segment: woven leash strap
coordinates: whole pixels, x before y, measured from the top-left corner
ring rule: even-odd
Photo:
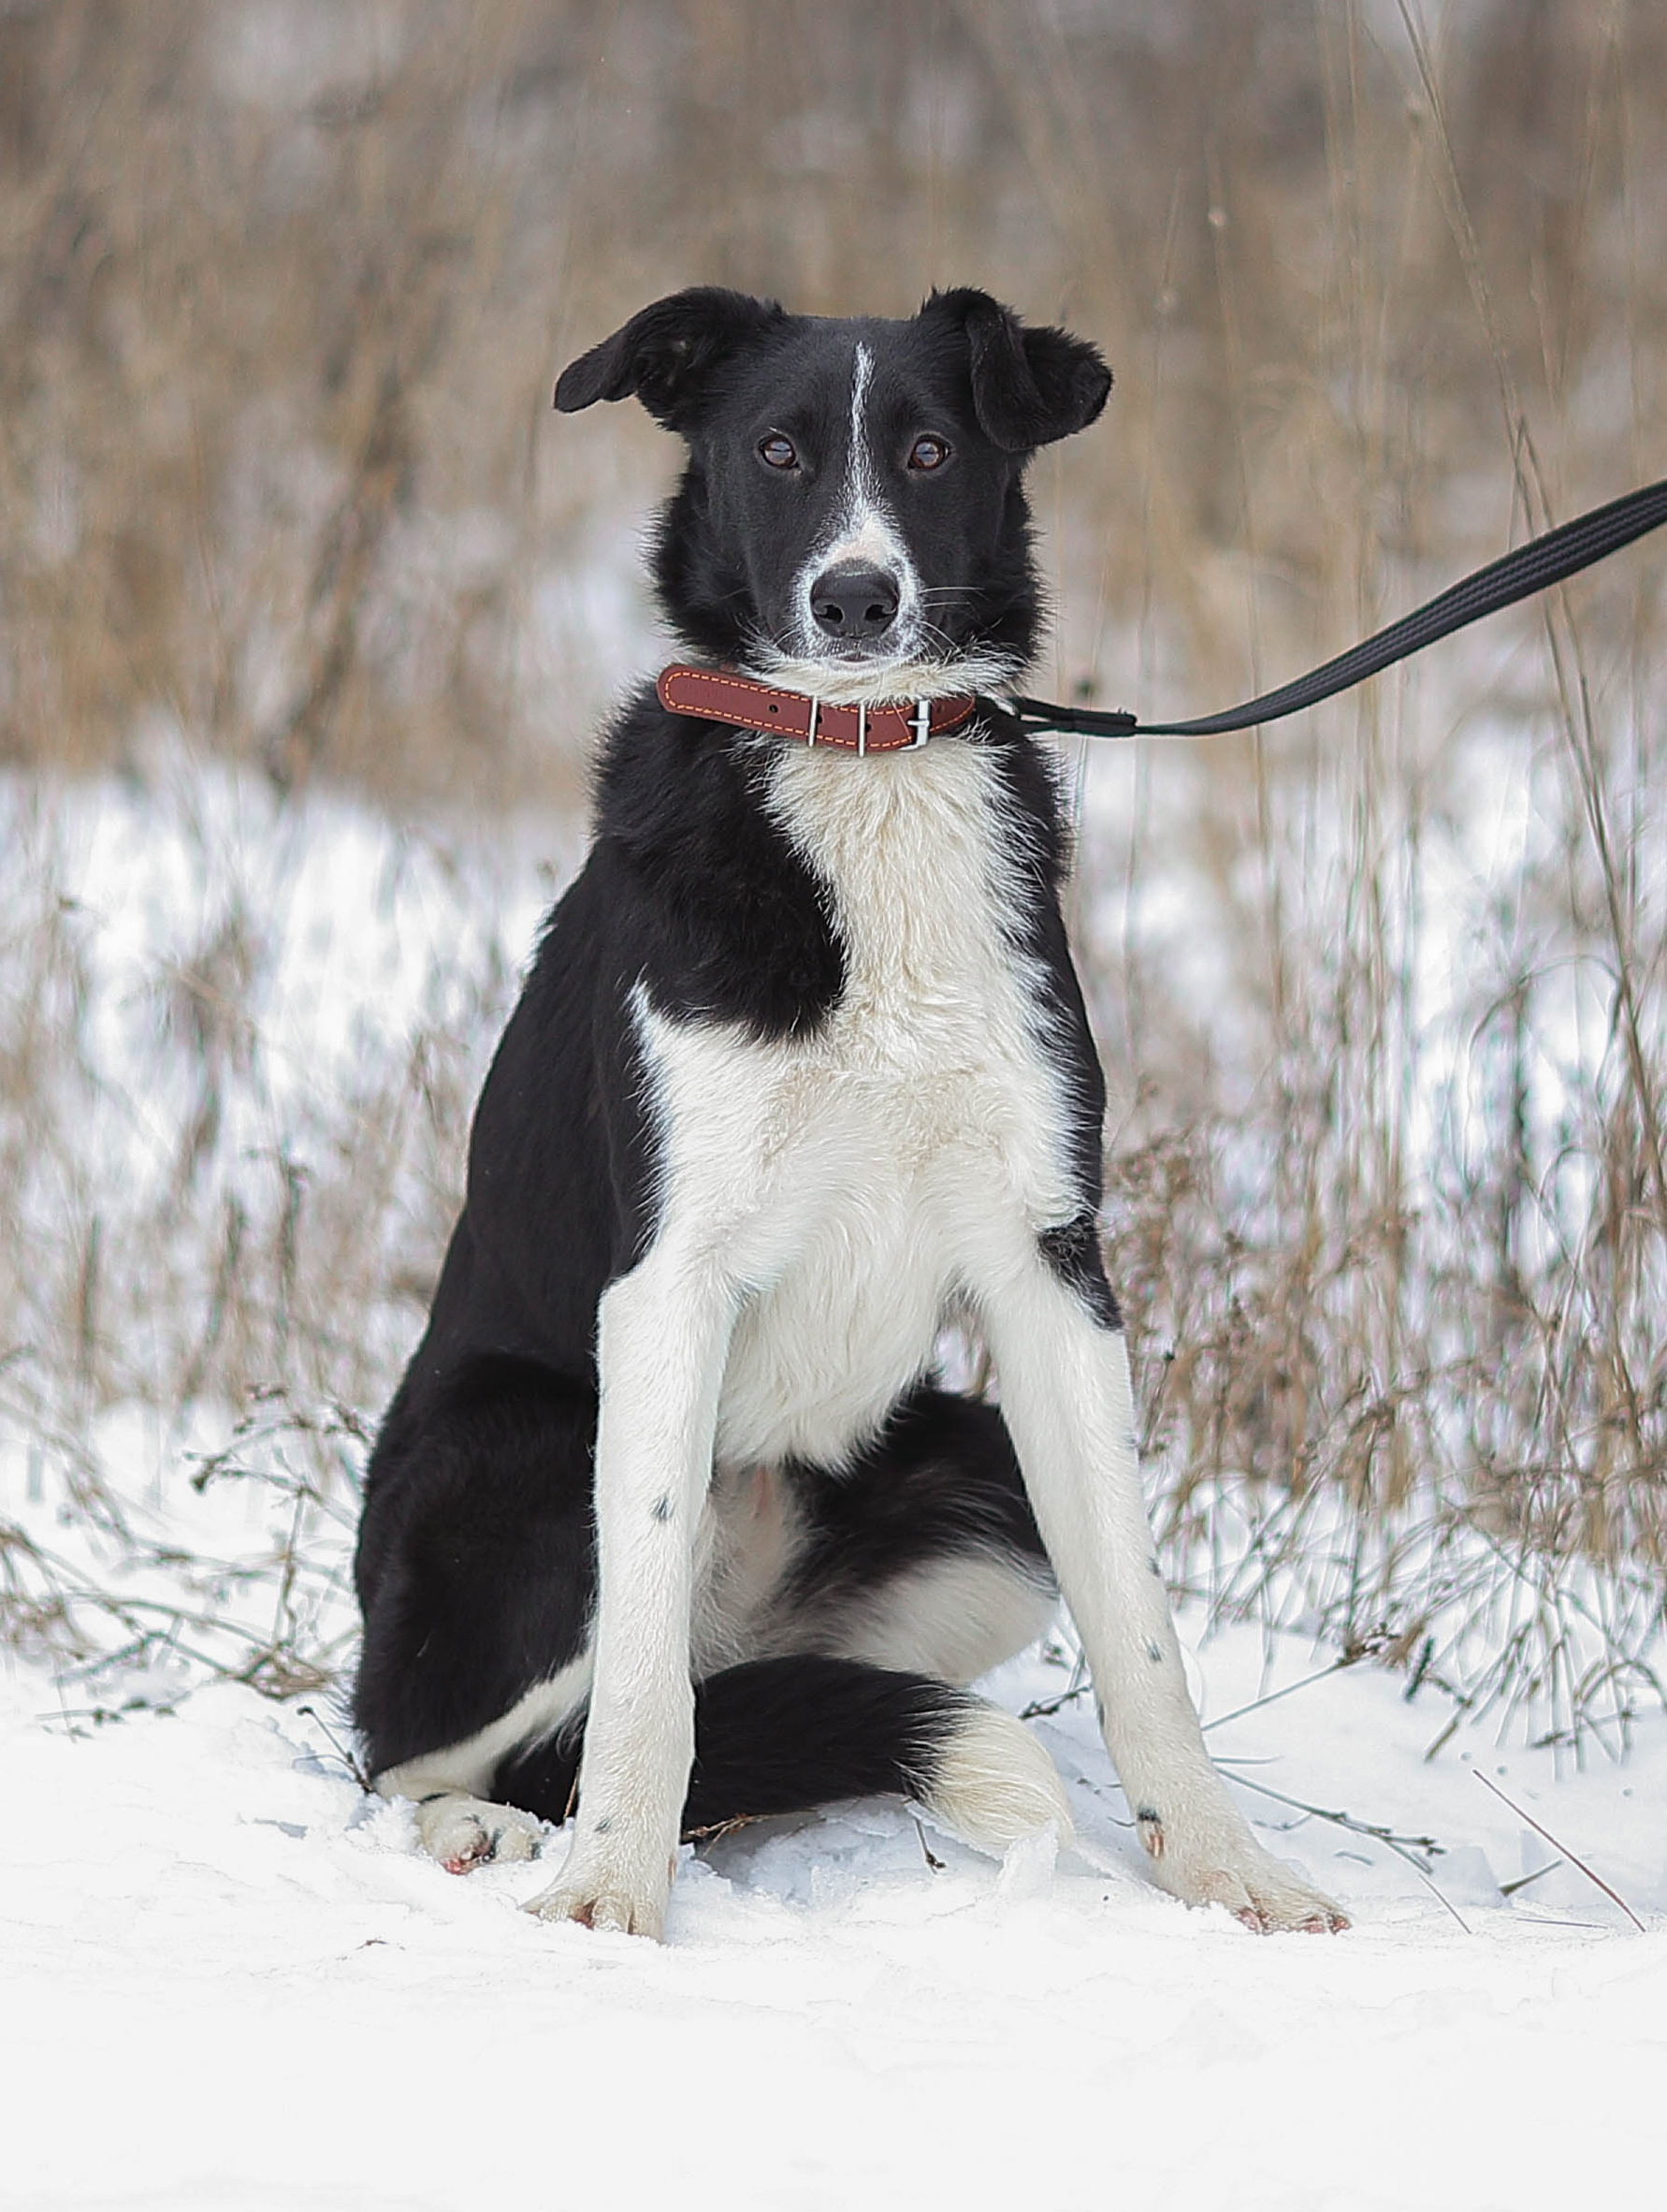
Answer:
[[[1022,697],[1008,702],[1009,710],[1032,731],[1099,736],[1201,738],[1247,729],[1291,715],[1346,690],[1447,635],[1571,576],[1667,522],[1667,481],[1634,491],[1530,541],[1461,580],[1407,616],[1300,678],[1224,712],[1183,722],[1142,722],[1132,713],[1082,708]]]

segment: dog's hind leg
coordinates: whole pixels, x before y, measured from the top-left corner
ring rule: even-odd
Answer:
[[[437,1792],[419,1798],[416,1809],[416,1830],[425,1850],[450,1872],[463,1874],[485,1863],[523,1861],[538,1855],[543,1826],[536,1817],[444,1785]],[[400,1795],[409,1794],[408,1785],[401,1784]]]
[[[463,1365],[418,1408],[406,1392],[395,1403],[372,1460],[356,1567],[366,1628],[354,1709],[369,1768],[381,1795],[415,1800],[417,1831],[426,1850],[456,1872],[492,1858],[528,1858],[538,1847],[538,1821],[489,1801],[494,1769],[513,1747],[551,1731],[586,1698],[590,1681],[588,1624],[594,1584],[589,1491],[595,1397],[530,1362],[497,1357]]]
[[[816,1650],[965,1684],[1011,1657],[1043,1634],[1057,1607],[1058,1590],[1031,1509],[1016,1453],[997,1407],[923,1385],[913,1390],[850,1465],[834,1472],[792,1465],[785,1471],[801,1535],[790,1574],[772,1611],[770,1647]]]

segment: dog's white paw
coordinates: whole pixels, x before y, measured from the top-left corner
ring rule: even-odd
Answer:
[[[529,1813],[465,1796],[449,1794],[418,1804],[415,1816],[418,1837],[425,1850],[451,1873],[464,1874],[486,1863],[524,1861],[536,1856],[542,1838],[542,1825]]]
[[[618,1932],[662,1940],[674,1859],[667,1859],[660,1878],[626,1855],[598,1849],[595,1843],[576,1841],[556,1883],[525,1904],[522,1910],[546,1920],[570,1920],[600,1931]]]
[[[1171,1894],[1192,1906],[1223,1905],[1256,1932],[1337,1933],[1351,1925],[1344,1912],[1259,1845],[1245,1828],[1237,1835],[1189,1837],[1173,1832],[1156,1813],[1142,1809],[1137,1816],[1137,1833],[1150,1858],[1154,1880]]]
[[[543,1919],[573,1921],[595,1930],[645,1936],[656,1941],[663,1940],[668,1896],[632,1893],[603,1875],[592,1880],[564,1878],[525,1904],[523,1910]]]
[[[645,1936],[656,1941],[663,1940],[666,1900],[631,1896],[593,1884],[561,1882],[527,1902],[523,1910],[545,1920],[570,1920],[601,1932],[616,1932]]]

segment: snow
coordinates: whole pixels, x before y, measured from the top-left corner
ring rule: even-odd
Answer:
[[[1530,2207],[1637,2196],[1667,2042],[1667,1869],[1660,1842],[1667,1717],[1642,1719],[1631,1758],[1558,1775],[1552,1750],[1505,1749],[1467,1724],[1428,1763],[1451,1708],[1367,1666],[1328,1674],[1211,1731],[1230,1773],[1442,1845],[1431,1880],[1381,1843],[1247,1795],[1271,1842],[1346,1902],[1355,1925],[1342,1937],[1256,1939],[1222,1913],[1192,1914],[1148,1885],[1082,1698],[1033,1724],[1061,1765],[1079,1812],[1083,1853],[1020,1847],[999,1868],[880,1799],[747,1829],[684,1855],[665,1946],[533,1921],[516,1907],[549,1880],[548,1861],[449,1876],[416,1853],[409,1808],[364,1798],[311,1711],[227,1683],[102,1726],[65,1717],[44,1676],[23,1667],[0,1681],[6,1788],[0,2066],[8,2116],[0,2204],[216,2212],[673,2203],[776,2211],[904,2205],[1276,2208]],[[1243,1625],[1212,1636],[1196,1656],[1207,1711],[1222,1714],[1326,1667],[1326,1654]],[[1645,1922],[1645,1933],[1567,1863],[1507,1899],[1499,1887],[1558,1856],[1475,1776],[1484,1774],[1597,1869]],[[1067,1686],[1057,1650],[1018,1660],[989,1685],[1013,1710]]]
[[[1367,1664],[1312,1681],[1332,1652],[1244,1624],[1217,1631],[1194,1654],[1207,1718],[1305,1683],[1210,1733],[1268,1840],[1346,1904],[1355,1926],[1340,1938],[1256,1940],[1224,1914],[1190,1914],[1150,1887],[1084,1698],[1032,1723],[1068,1779],[1082,1849],[1018,1851],[1000,1868],[880,1800],[751,1828],[685,1855],[664,1947],[532,1921],[516,1908],[550,1881],[550,1861],[450,1877],[416,1853],[409,1810],[365,1799],[326,1735],[326,1700],[276,1702],[166,1664],[123,1681],[58,1684],[15,1659],[0,1677],[0,1979],[1,2204],[38,2212],[325,2212],[553,2205],[808,2208],[1130,2206],[1338,2212],[1637,2201],[1659,2172],[1648,2119],[1667,2043],[1667,1714],[1641,1713],[1624,1763],[1594,1725],[1581,1768],[1516,1709],[1500,1738]],[[227,1161],[283,1133],[327,1157],[312,1113],[404,1050],[420,1021],[482,1023],[487,984],[455,1017],[435,979],[514,969],[551,886],[519,838],[489,852],[406,839],[334,798],[281,810],[246,779],[208,770],[169,804],[108,785],[47,809],[36,828],[86,930],[95,1062],[155,1113],[157,1146],[100,1124],[81,1137],[108,1193],[167,1180],[179,1073],[157,1041],[153,988],[241,906],[273,919],[274,943],[248,995],[262,1051],[231,1085]],[[67,1518],[62,1454],[0,1420],[0,1511],[93,1585],[167,1609],[189,1598],[187,1645],[235,1665],[272,1624],[275,1547],[294,1530],[294,1491],[228,1478],[193,1494],[183,1448],[224,1444],[234,1410],[199,1406],[192,1423],[125,1404],[95,1422],[89,1443],[143,1546],[123,1562],[94,1526]],[[312,1652],[344,1659],[352,1626],[341,1579],[353,1506],[346,1479],[308,1524],[291,1603]],[[1010,1710],[1057,1697],[1071,1679],[1043,1650],[990,1685]],[[1293,1811],[1266,1790],[1442,1845],[1428,1856]],[[1644,1933],[1563,1855],[1584,1856],[1645,1921]],[[6,787],[7,834],[29,831],[15,787]],[[94,1721],[131,1693],[154,1709]],[[83,1603],[76,1621],[94,1641],[111,1637]]]

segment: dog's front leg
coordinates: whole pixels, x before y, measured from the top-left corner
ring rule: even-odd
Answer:
[[[581,1766],[574,1840],[558,1882],[527,1907],[544,1916],[659,1937],[663,1927],[693,1750],[689,1640],[692,1549],[699,1513],[710,1478],[717,1404],[735,1311],[732,1292],[709,1262],[688,1262],[660,1246],[603,1294],[598,1315],[599,1419],[595,1470],[599,1587],[593,1685]]]
[[[1091,1233],[1073,1239],[1068,1266],[1060,1270],[1038,1259],[1010,1276],[984,1312],[999,1376],[1003,1412],[1015,1442],[1039,1527],[1082,1642],[1094,1680],[1101,1727],[1157,1882],[1190,1904],[1222,1903],[1258,1928],[1326,1929],[1347,1925],[1341,1913],[1256,1842],[1209,1758],[1189,1691],[1140,1488],[1126,1346]]]

